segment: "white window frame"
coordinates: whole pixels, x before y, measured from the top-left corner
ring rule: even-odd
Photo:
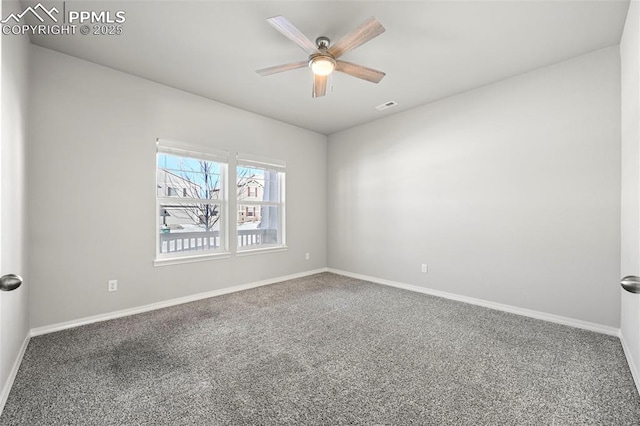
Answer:
[[[188,204],[202,204],[204,199],[167,197],[159,196],[156,187],[155,256],[154,265],[159,266],[226,258],[230,257],[229,246],[229,229],[228,175],[228,152],[200,146],[195,146],[178,141],[163,139],[156,139],[156,160],[154,171],[157,176],[158,170],[157,155],[162,154],[167,154],[215,162],[220,164],[220,194],[219,199],[211,200],[204,203],[220,205],[219,233],[220,245],[218,249],[195,253],[186,251],[182,252],[160,253],[160,231],[161,221],[159,213],[161,206],[165,204],[178,202]]]
[[[278,175],[278,190],[279,198],[276,202],[270,201],[244,200],[240,200],[236,191],[236,212],[239,205],[260,206],[277,206],[278,210],[278,222],[277,237],[279,243],[270,245],[264,245],[256,247],[248,246],[245,248],[237,245],[239,233],[237,226],[234,241],[236,244],[236,254],[239,256],[286,250],[286,188],[286,163],[281,160],[243,153],[237,153],[237,160],[235,172],[235,186],[237,188],[238,176],[238,167],[245,167],[275,170]],[[233,219],[237,221],[237,216]]]

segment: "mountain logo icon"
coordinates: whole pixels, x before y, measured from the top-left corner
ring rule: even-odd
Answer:
[[[56,17],[53,15],[59,13],[58,9],[54,7],[48,9],[39,3],[33,7],[29,6],[22,12],[18,14],[12,13],[7,17],[0,22],[0,23],[5,24],[12,20],[16,23],[19,23],[23,17],[29,13],[31,14],[42,23],[46,21],[42,16],[48,16],[54,22],[58,22]]]

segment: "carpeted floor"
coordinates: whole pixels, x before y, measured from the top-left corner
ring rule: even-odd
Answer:
[[[124,318],[32,338],[0,421],[0,425],[431,425],[640,425],[640,400],[617,338],[326,273]]]

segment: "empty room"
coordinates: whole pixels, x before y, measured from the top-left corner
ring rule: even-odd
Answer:
[[[640,0],[290,1],[2,0],[0,11],[0,426],[22,425],[640,425]]]

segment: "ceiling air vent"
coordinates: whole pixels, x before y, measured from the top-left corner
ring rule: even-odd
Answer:
[[[381,104],[375,107],[375,109],[382,111],[383,110],[393,107],[397,105],[397,102],[393,101],[388,101],[388,102]]]

